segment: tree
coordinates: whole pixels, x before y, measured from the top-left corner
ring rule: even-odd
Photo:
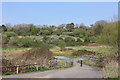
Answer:
[[[98,34],[97,41],[102,44],[114,46],[114,47],[118,45],[118,22],[109,22],[111,23],[107,23],[101,32],[99,36]]]
[[[34,27],[31,32],[32,35],[37,35],[37,33],[38,33],[40,29],[35,27]]]
[[[92,34],[95,36],[99,35],[104,27],[106,26],[104,25],[108,23],[107,22],[103,20],[99,21],[97,21],[94,25],[90,25],[93,27],[91,27],[92,31]]]
[[[7,29],[5,25],[2,25],[2,31],[7,31]]]
[[[71,32],[74,28],[74,23],[69,23],[71,24],[67,24],[66,27],[67,31]]]

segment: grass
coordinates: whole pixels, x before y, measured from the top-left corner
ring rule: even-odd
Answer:
[[[107,78],[115,78],[119,76],[118,73],[119,75],[118,70],[118,65],[115,65],[115,63],[113,64],[114,63],[110,63],[106,65],[104,69],[105,73],[104,71],[104,77]]]
[[[28,48],[2,48],[2,50],[23,50]]]
[[[71,48],[76,51],[81,50],[93,51],[97,53],[104,53],[101,55],[97,55],[100,56],[105,56],[112,55],[111,51],[112,52],[115,50],[111,48],[112,47],[106,46],[102,45],[104,46],[82,46],[68,47],[65,48]]]
[[[2,75],[12,75],[14,73],[9,72],[6,72],[2,73]]]
[[[52,70],[51,68],[40,67],[39,66],[38,71],[41,71]],[[36,67],[31,68],[33,69],[28,69],[25,71],[23,72],[25,73],[29,72],[33,72],[37,71]]]
[[[104,65],[99,61],[94,61],[96,62],[91,61],[91,62],[87,60],[83,62],[86,62],[84,64],[91,66],[102,67]]]
[[[58,65],[54,67],[50,68],[43,67],[39,67],[37,71],[36,67],[33,67],[25,70],[23,73],[27,73],[40,71],[44,71],[57,69],[61,69],[68,68],[74,66],[70,63],[66,63],[66,67],[65,64],[65,62],[64,61],[60,61],[59,63],[58,61]],[[6,72],[5,72],[1,75],[5,76],[8,75],[12,75],[16,73]]]
[[[22,54],[28,50],[32,48],[3,48],[2,50],[3,56],[12,57],[17,56]]]

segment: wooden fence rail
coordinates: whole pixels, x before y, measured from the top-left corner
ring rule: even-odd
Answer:
[[[39,64],[38,64],[34,63],[36,64],[22,65],[8,66],[2,66],[2,73],[10,72],[13,73],[17,74],[26,72],[28,69],[28,71],[33,70],[37,71],[41,69],[41,67],[45,67],[43,66],[42,66]],[[57,66],[61,65],[61,63],[64,63],[65,65],[63,66],[66,66],[66,62],[67,63],[69,63],[65,60],[57,60],[55,57],[54,59],[50,59],[48,65],[49,68],[53,68]],[[71,61],[69,61],[70,63],[68,64],[71,64]]]

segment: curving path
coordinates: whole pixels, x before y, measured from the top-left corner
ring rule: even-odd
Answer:
[[[87,66],[88,65],[83,65],[83,68],[82,66],[81,68],[79,63],[76,63],[77,59],[74,59],[74,66],[70,68],[65,69],[53,70],[41,72],[37,72],[27,73],[16,75],[3,76],[3,78],[102,78],[103,76],[102,72],[99,68],[95,67]]]

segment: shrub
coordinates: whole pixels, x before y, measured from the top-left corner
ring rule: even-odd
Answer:
[[[65,42],[75,42],[75,39],[74,39],[70,37],[66,37],[65,40]]]
[[[47,30],[43,30],[45,31],[43,32],[45,35],[49,35],[51,33]]]
[[[59,37],[59,40],[65,40],[61,37]]]
[[[64,50],[65,46],[66,45],[64,41],[60,41],[58,44],[58,46],[62,49],[60,50]]]
[[[85,37],[84,42],[86,44],[88,44],[90,41],[89,37]]]
[[[9,41],[9,44],[13,46],[18,46],[19,42],[19,39],[16,37],[11,37]]]
[[[5,72],[1,75],[12,75],[14,73],[9,72]]]
[[[18,35],[14,32],[5,32],[4,34],[8,37],[16,36]]]
[[[43,38],[43,42],[45,42],[45,43],[50,41],[47,40],[50,40],[50,37],[44,36]]]
[[[63,33],[62,32],[61,30],[57,30],[52,33],[55,34],[59,36]]]
[[[85,36],[86,30],[84,29],[75,29],[73,32],[74,36],[83,37]]]
[[[88,55],[93,55],[102,54],[100,53],[96,53],[92,51],[83,50],[79,50],[74,52],[73,51],[72,55],[75,56]]]
[[[6,37],[8,36],[4,34],[2,36],[2,42],[3,44],[7,44],[8,43],[10,38]]]
[[[50,51],[49,50],[48,45],[44,44],[43,44],[39,47],[35,47],[29,50],[23,54],[21,54],[23,55],[18,57],[18,59],[16,56],[15,63],[18,64],[32,64],[36,62],[36,63],[41,65],[42,67],[44,65],[46,68],[48,65],[49,58],[53,57],[52,56],[52,52]]]
[[[97,37],[93,36],[89,38],[90,40],[90,42],[95,43],[96,42],[96,38]]]
[[[33,39],[28,37],[24,37],[24,38],[19,39],[19,45],[18,43],[19,47],[31,47],[33,43]]]
[[[81,42],[83,41],[79,38],[77,38],[77,42]]]

